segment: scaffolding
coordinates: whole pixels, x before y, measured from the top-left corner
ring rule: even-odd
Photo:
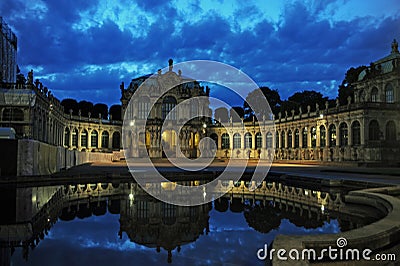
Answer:
[[[16,62],[17,48],[17,38],[5,21],[0,16],[0,50],[1,48],[0,55],[0,83],[15,83],[16,79],[17,66]]]

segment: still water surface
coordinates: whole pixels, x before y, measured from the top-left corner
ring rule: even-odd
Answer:
[[[324,198],[329,194],[332,199],[343,197],[343,192],[318,191],[314,189],[298,188],[282,185],[273,182],[265,185],[271,192],[259,191],[253,194],[239,193],[240,189],[210,203],[192,207],[175,206],[161,202],[151,197],[138,186],[131,183],[109,184],[70,184],[59,186],[13,188],[2,188],[2,197],[8,197],[10,203],[1,222],[1,238],[3,262],[7,262],[7,254],[12,254],[8,257],[10,265],[210,265],[265,265],[256,255],[257,251],[266,244],[270,245],[278,233],[296,235],[336,233],[358,227],[361,222],[329,210],[329,206],[322,207]],[[301,195],[302,202],[292,194]],[[31,224],[31,230],[25,229]]]

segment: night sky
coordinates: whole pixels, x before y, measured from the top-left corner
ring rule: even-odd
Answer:
[[[259,85],[277,89],[283,99],[298,91],[309,89],[316,90],[332,98],[337,97],[337,90],[347,69],[353,66],[366,65],[390,53],[390,44],[394,38],[400,39],[400,5],[397,0],[336,0],[273,1],[269,0],[251,1],[190,1],[186,0],[164,1],[117,1],[57,0],[51,1],[29,0],[1,0],[0,5],[0,14],[18,36],[18,63],[22,73],[26,74],[32,68],[35,74],[59,99],[67,98],[112,104],[119,103],[120,94],[119,85],[123,80],[128,85],[130,80],[140,75],[154,73],[160,68],[166,67],[169,57],[176,62],[201,59],[218,61],[229,64],[245,72]],[[219,93],[212,90],[211,95]]]

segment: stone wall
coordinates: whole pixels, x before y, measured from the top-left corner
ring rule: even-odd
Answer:
[[[34,140],[23,139],[18,140],[17,165],[17,176],[46,175],[57,172],[63,169],[67,169],[71,167],[90,162],[111,162],[113,157],[113,153],[87,152],[83,152],[75,150],[69,150],[59,146],[55,146]]]

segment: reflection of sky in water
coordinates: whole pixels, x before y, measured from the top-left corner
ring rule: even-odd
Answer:
[[[82,220],[77,218],[71,222],[58,221],[51,229],[49,233],[29,255],[28,264],[22,259],[21,248],[17,248],[12,257],[12,265],[141,265],[167,265],[167,251],[163,250],[159,253],[153,248],[148,248],[131,242],[124,232],[122,239],[118,237],[119,228],[119,215],[107,214],[103,216],[94,216]],[[206,235],[200,235],[196,241],[182,246],[179,254],[176,249],[172,251],[172,265],[265,265],[257,259],[256,253],[258,249],[263,247],[265,243],[270,244],[277,234],[299,234],[338,233],[339,229],[337,221],[333,220],[316,229],[306,229],[302,227],[297,227],[286,219],[282,220],[278,230],[273,230],[266,234],[259,233],[248,225],[242,213],[233,213],[229,211],[222,213],[212,209],[209,214],[210,233]]]

